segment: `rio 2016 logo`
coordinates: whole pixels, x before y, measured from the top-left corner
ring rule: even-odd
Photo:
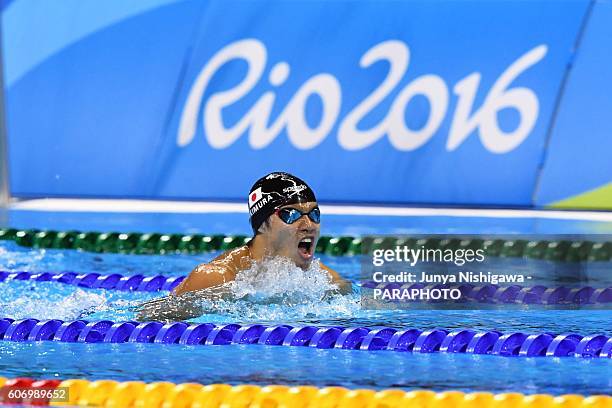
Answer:
[[[292,97],[275,121],[269,125],[270,114],[277,95],[272,91],[265,92],[242,118],[231,128],[224,127],[222,109],[235,103],[251,91],[261,78],[267,63],[267,50],[263,43],[255,39],[245,39],[230,44],[216,53],[201,70],[190,91],[180,119],[177,141],[179,146],[189,145],[195,136],[198,116],[203,96],[212,77],[225,64],[237,58],[248,62],[248,72],[240,83],[231,89],[212,94],[204,103],[202,120],[205,135],[210,146],[217,149],[227,148],[248,130],[250,146],[255,149],[265,148],[285,129],[292,146],[300,149],[313,149],[325,139],[338,120],[342,99],[342,87],[337,78],[329,73],[320,73],[307,80]],[[446,115],[449,102],[449,91],[444,79],[434,74],[423,75],[413,80],[398,92],[385,117],[375,126],[366,130],[357,129],[359,122],[391,93],[405,75],[410,61],[410,50],[403,41],[391,40],[376,44],[364,54],[359,63],[364,69],[379,61],[388,61],[390,69],[383,81],[340,121],[338,131],[338,143],[344,150],[358,150],[366,148],[386,135],[394,148],[401,151],[412,151],[424,145],[437,131]],[[523,72],[541,60],[547,52],[547,45],[539,45],[518,58],[503,72],[490,89],[481,107],[475,109],[473,105],[480,82],[480,72],[471,73],[456,83],[452,90],[458,99],[451,123],[446,148],[449,152],[455,150],[476,130],[484,147],[492,153],[501,154],[513,150],[525,140],[535,125],[539,110],[539,99],[531,89],[523,87],[511,87],[512,82]],[[405,109],[410,100],[419,94],[428,99],[430,110],[426,124],[416,131],[405,124]],[[317,95],[322,103],[322,115],[316,127],[310,127],[304,116],[306,103],[309,97]],[[505,132],[498,125],[497,114],[501,109],[516,109],[520,116],[520,123],[513,131]],[[280,87],[290,75],[290,66],[285,62],[279,62],[271,68],[268,80],[273,87]]]

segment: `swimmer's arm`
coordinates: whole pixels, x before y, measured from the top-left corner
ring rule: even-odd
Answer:
[[[137,314],[136,321],[148,321],[155,320],[168,322],[182,320],[186,320],[200,316],[206,312],[208,306],[201,302],[207,300],[209,304],[224,299],[232,299],[231,289],[226,285],[221,285],[199,290],[193,291],[178,295],[171,294],[165,297],[151,300],[144,303],[135,308]]]
[[[186,320],[200,316],[203,312],[198,304],[191,298],[187,299],[183,296],[174,296],[172,294],[166,297],[152,300],[144,303],[136,308],[137,313],[136,318],[137,321],[149,321],[153,320],[167,322]],[[188,298],[192,294],[187,294]]]
[[[340,294],[348,294],[352,293],[352,285],[349,281],[344,279],[335,271],[325,265],[321,263],[321,268],[328,272],[331,277],[334,284],[338,285]]]
[[[187,292],[191,292],[216,286],[229,282],[235,278],[234,274],[226,267],[211,263],[198,265],[188,276],[185,280],[174,289],[173,295],[181,295]]]

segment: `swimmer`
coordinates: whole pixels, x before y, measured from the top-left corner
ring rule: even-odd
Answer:
[[[198,265],[167,299],[178,297],[195,299],[195,294],[205,289],[214,288],[209,294],[224,292],[223,285],[234,280],[239,272],[250,268],[253,262],[259,262],[267,258],[276,257],[288,258],[303,270],[308,269],[314,258],[314,254],[320,231],[320,211],[313,190],[302,180],[290,174],[282,172],[275,172],[262,177],[252,186],[248,198],[248,205],[253,238],[244,246],[225,252],[208,263]],[[338,273],[320,263],[320,267],[327,273],[332,283],[338,287],[338,292],[342,294],[350,293],[352,289],[351,283],[341,278]],[[154,301],[144,306],[151,312],[154,305],[157,310],[169,307],[169,302]],[[184,307],[173,306],[171,314],[180,318],[196,315],[197,310],[187,313],[176,313]],[[150,318],[151,313],[145,313],[145,318]]]

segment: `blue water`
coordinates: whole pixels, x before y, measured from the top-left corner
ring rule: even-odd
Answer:
[[[51,342],[19,343],[0,341],[0,375],[57,378],[83,377],[90,379],[112,378],[118,380],[224,382],[228,383],[341,385],[351,388],[388,388],[481,391],[539,393],[612,393],[612,359],[550,358],[511,358],[487,356],[377,352],[262,346],[195,346],[132,344],[68,344]],[[356,326],[388,326],[398,328],[468,328],[509,331],[593,334],[600,333],[612,336],[612,310],[540,310],[506,311],[499,310],[455,311],[408,310],[374,311],[361,309],[359,291],[350,295],[333,297],[324,301],[304,282],[298,282],[303,291],[298,301],[270,303],[229,302],[211,305],[206,314],[192,321],[199,322],[278,323]],[[161,294],[133,293],[82,288],[50,282],[11,281],[0,283],[0,313],[2,317],[23,318],[96,319],[129,320],[135,316],[132,307]],[[27,249],[5,241],[0,243],[0,269],[7,270],[96,272],[103,273],[184,275],[197,264],[211,259],[215,254],[149,256],[87,253],[76,251]],[[357,257],[323,257],[322,261],[335,269],[343,276],[356,282],[361,271]],[[535,262],[531,265],[534,275],[543,274],[550,265]],[[280,282],[279,290],[294,290],[288,282]]]
[[[213,383],[223,382],[232,384],[249,383],[262,385],[273,384],[330,386],[337,385],[349,388],[387,388],[477,391],[563,394],[567,393],[596,394],[611,393],[611,360],[563,358],[508,358],[492,356],[452,354],[421,354],[386,352],[367,352],[343,350],[327,350],[297,347],[263,346],[192,346],[145,344],[83,344],[48,342],[15,343],[11,342],[0,342],[0,374],[11,377],[25,375],[34,377],[132,380]]]

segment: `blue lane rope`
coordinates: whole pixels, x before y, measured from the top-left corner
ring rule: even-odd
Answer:
[[[568,304],[578,305],[612,303],[612,287],[602,288],[597,288],[589,286],[579,287],[548,287],[540,285],[529,287],[524,287],[520,285],[513,285],[505,287],[489,284],[478,286],[467,284],[457,288],[462,292],[462,301],[469,301],[483,303],[509,303],[553,305],[558,304]],[[171,291],[184,280],[187,276],[172,276],[168,277],[163,275],[147,276],[140,274],[126,276],[116,273],[106,275],[98,273],[79,274],[75,272],[30,272],[24,271],[16,272],[0,271],[0,282],[14,280],[46,281],[57,282],[85,288],[145,292]],[[401,285],[396,283],[380,284],[370,281],[366,281],[361,286],[365,289],[420,289],[427,286],[420,284],[407,284]],[[430,288],[446,288],[446,285],[431,285]]]
[[[126,276],[116,273],[106,275],[98,273],[93,273],[79,274],[75,272],[28,272],[24,271],[16,272],[0,271],[0,282],[11,280],[19,280],[46,281],[57,282],[87,288],[130,291],[152,292],[159,291],[171,291],[187,277],[185,276],[172,276],[168,277],[163,275],[147,276],[140,274]]]
[[[183,322],[163,323],[155,321],[143,322],[128,321],[124,322],[115,322],[108,320],[93,321],[79,320],[73,321],[26,319],[20,320],[0,319],[0,339],[7,341],[50,341],[92,343],[153,343],[195,345],[212,345],[249,344],[311,347],[320,349],[387,350],[399,352],[428,353],[436,352],[534,357],[538,356],[559,357],[612,358],[612,338],[601,334],[583,336],[576,334],[562,334],[556,335],[548,333],[530,334],[521,332],[503,333],[496,331],[479,331],[468,329],[449,331],[438,329],[430,330],[356,327],[332,327],[276,325],[268,326],[259,324],[245,325],[234,324],[216,325],[211,323],[191,324]]]
[[[528,287],[517,285],[504,287],[488,284],[477,286],[468,284],[458,287],[462,294],[462,301],[467,301],[483,303],[510,303],[556,305],[561,304],[578,305],[612,303],[612,287],[604,288],[595,288],[590,286],[576,287],[548,287],[540,285]],[[0,271],[0,282],[14,280],[29,280],[39,282],[57,282],[84,288],[128,291],[133,292],[148,292],[171,291],[184,280],[187,276],[166,276],[162,275],[148,276],[140,274],[126,276],[116,273],[105,275],[96,272],[81,274],[74,272],[16,272]],[[380,284],[370,281],[366,281],[361,286],[365,289],[420,289],[427,286],[420,284],[407,284],[401,285],[396,283]],[[448,287],[444,285],[429,285],[432,289]]]
[[[457,302],[500,303],[507,303],[555,305],[563,304],[576,305],[612,303],[612,287],[597,288],[589,286],[576,287],[556,286],[549,287],[541,285],[529,286],[513,285],[501,287],[493,284],[485,284],[478,286],[470,284],[464,284],[459,286],[452,286],[460,291],[462,296]],[[411,284],[387,283],[378,283],[371,281],[365,281],[362,285],[362,289],[369,290],[377,289],[388,290],[398,289],[403,290],[421,289],[425,288],[438,289],[452,288],[447,284],[424,285],[419,283]]]

